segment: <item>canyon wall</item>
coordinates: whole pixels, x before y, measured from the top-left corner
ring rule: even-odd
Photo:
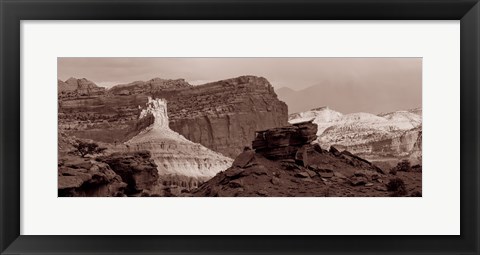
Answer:
[[[243,147],[250,145],[255,136],[255,131],[286,125],[288,120],[287,107],[285,103],[279,101],[271,85],[266,79],[252,76],[244,76],[236,78],[207,84],[181,91],[169,100],[171,111],[170,127],[190,140],[201,144],[211,149],[233,158],[243,151]]]
[[[128,84],[116,86],[101,93],[96,92],[86,95],[78,93],[69,93],[59,97],[59,130],[69,135],[108,143],[119,144],[131,139],[146,127],[153,123],[153,119],[138,117],[149,96],[166,99],[169,105],[168,112],[170,119],[169,125],[172,130],[184,136],[189,140],[221,153],[226,156],[234,158],[242,151],[245,146],[249,146],[255,135],[255,131],[281,126],[287,124],[288,117],[286,104],[279,100],[271,85],[265,78],[252,76],[243,76],[235,78],[196,86],[190,85],[182,79],[173,80],[155,79],[145,82],[135,82]],[[65,85],[59,80],[59,87]]]

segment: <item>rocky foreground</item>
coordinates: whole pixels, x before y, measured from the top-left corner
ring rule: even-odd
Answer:
[[[156,166],[152,159],[148,151],[131,153],[117,153],[107,156],[103,156],[96,158],[85,158],[73,155],[64,156],[59,160],[58,169],[58,196],[86,196],[90,197],[95,196],[105,197],[114,196],[135,196],[152,192],[151,190],[157,187],[159,177]]]
[[[159,175],[158,167],[149,151],[124,152],[94,157],[83,158],[75,155],[63,155],[59,162],[58,185],[59,196],[176,196],[251,197],[263,196],[274,197],[297,196],[322,197],[335,197],[376,196],[380,197],[395,196],[421,196],[422,192],[421,166],[404,162],[389,170],[380,168],[370,162],[347,151],[340,151],[332,146],[328,151],[323,149],[317,144],[311,144],[316,137],[317,126],[309,121],[292,125],[257,132],[251,148],[245,148],[228,169],[219,173],[195,189],[187,188],[197,186],[197,180],[166,181],[165,176]]]
[[[189,191],[186,187],[196,187],[198,180],[194,178],[189,179],[185,178],[168,178],[168,180],[158,174],[157,166],[151,156],[150,151],[138,151],[134,152],[115,153],[103,156],[83,158],[78,156],[73,155],[63,156],[58,165],[58,197],[65,197],[147,197],[154,196],[158,197],[171,196],[183,196],[183,192]]]
[[[421,170],[403,169],[393,174],[379,168],[370,162],[347,151],[338,151],[335,147],[331,147],[329,151],[323,149],[317,144],[312,145],[311,142],[316,139],[317,125],[310,122],[303,122],[280,128],[271,129],[257,133],[256,138],[253,142],[253,149],[247,149],[237,157],[230,168],[220,173],[193,191],[191,196],[210,196],[233,197],[268,196],[272,197],[295,196],[331,197],[358,196],[421,196]],[[397,182],[404,182],[398,186]]]

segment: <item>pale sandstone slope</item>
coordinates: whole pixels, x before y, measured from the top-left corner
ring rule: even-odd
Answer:
[[[183,136],[174,131],[169,128],[169,121],[167,113],[167,101],[162,99],[156,99],[148,98],[147,107],[141,111],[140,118],[145,118],[148,116],[154,116],[154,123],[125,143],[127,151],[136,151],[147,150],[151,152],[153,159],[157,165],[160,176],[170,175],[192,177],[201,180],[205,180],[226,169],[231,166],[232,160],[199,144],[189,141]]]

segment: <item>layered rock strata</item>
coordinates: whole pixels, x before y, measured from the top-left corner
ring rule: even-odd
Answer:
[[[252,76],[243,76],[236,78],[215,82],[180,91],[174,98],[169,100],[172,110],[170,127],[190,140],[201,144],[213,150],[230,157],[235,157],[241,152],[245,146],[249,146],[255,135],[255,131],[286,125],[288,117],[286,104],[278,100],[273,88],[269,82],[264,78]]]
[[[269,159],[278,159],[293,158],[302,146],[309,144],[316,139],[317,125],[309,121],[307,122],[302,122],[294,124],[290,126],[275,128],[257,132],[255,139],[252,143],[252,148],[258,153]]]
[[[231,166],[232,160],[199,144],[192,142],[169,128],[169,123],[166,100],[149,98],[146,108],[140,113],[140,119],[147,118],[153,118],[153,123],[123,145],[114,146],[114,150],[121,151],[149,151],[157,167],[158,174],[164,184],[173,184],[184,185],[189,187],[198,185],[198,182],[193,182],[193,180],[202,181],[209,179],[217,173]]]
[[[338,148],[347,150],[371,160],[376,160],[384,158],[411,158],[415,160],[421,159],[421,130],[422,124],[421,109],[415,109],[408,111],[400,111],[384,114],[375,115],[368,113],[359,113],[343,114],[330,109],[327,107],[321,107],[306,112],[291,114],[289,118],[289,123],[295,123],[307,120],[311,120],[319,126],[317,134],[318,137],[317,142],[323,147],[327,147],[334,146]]]
[[[122,96],[129,95],[142,94],[146,93],[151,94],[162,91],[170,91],[183,88],[188,88],[193,86],[183,79],[177,79],[173,80],[169,79],[154,78],[147,81],[137,81],[130,83],[117,85],[108,90],[108,94],[113,96],[118,95]]]
[[[101,95],[60,97],[59,104],[59,128],[69,135],[110,143],[122,143],[132,138],[147,126],[151,124],[151,120],[137,118],[141,111],[138,106],[146,103],[149,96],[165,98],[169,101],[168,113],[170,117],[169,125],[172,130],[182,135],[189,140],[230,157],[235,157],[249,144],[255,135],[255,131],[286,125],[288,117],[286,104],[278,100],[272,86],[265,78],[252,76],[242,76],[236,78],[195,86],[191,86],[183,80],[171,80],[153,79],[147,82],[137,82],[113,87]]]

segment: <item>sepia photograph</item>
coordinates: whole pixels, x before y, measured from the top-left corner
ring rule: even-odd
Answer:
[[[58,99],[58,197],[422,197],[422,58],[197,58],[61,57],[57,59]]]

